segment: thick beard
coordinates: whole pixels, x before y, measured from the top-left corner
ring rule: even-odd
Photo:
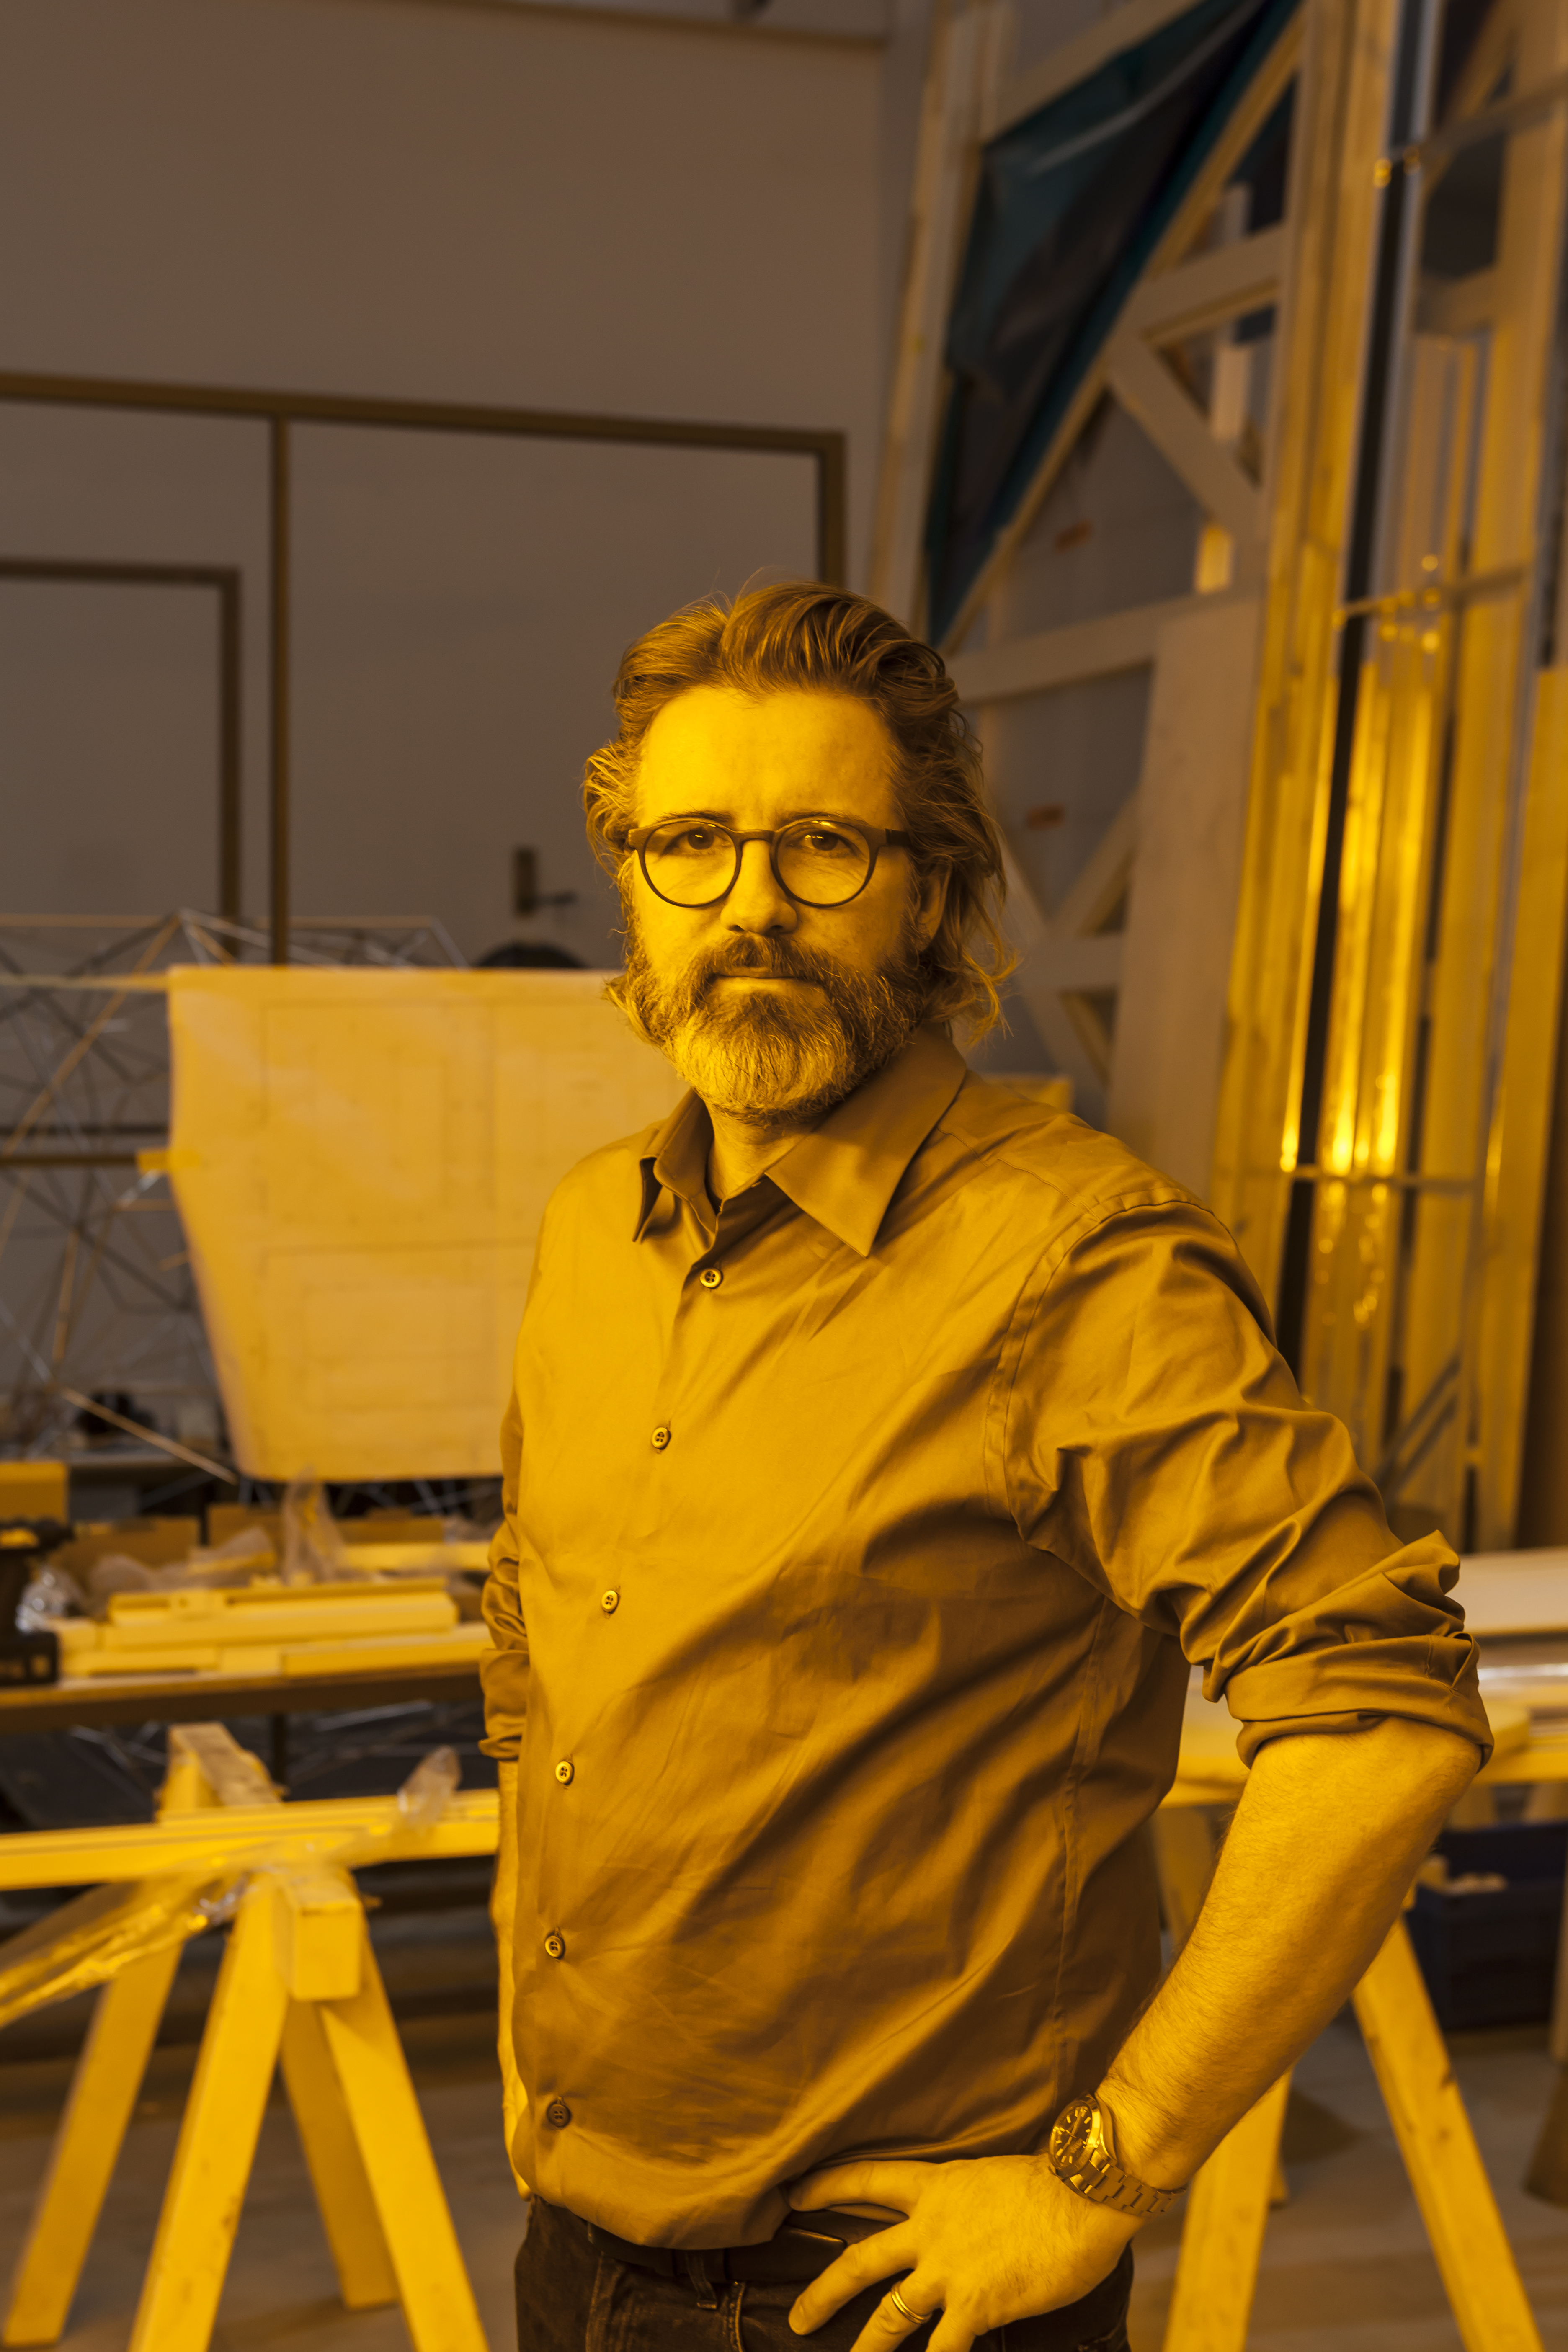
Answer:
[[[759,1131],[808,1125],[825,1116],[896,1055],[923,1018],[931,992],[910,921],[893,961],[874,973],[863,973],[787,939],[742,933],[700,955],[677,977],[668,981],[655,970],[627,905],[626,967],[608,992],[644,1036],[661,1050],[709,1106]],[[721,977],[760,972],[816,982],[819,994],[809,998],[747,992],[733,1000],[714,1000],[710,984]]]

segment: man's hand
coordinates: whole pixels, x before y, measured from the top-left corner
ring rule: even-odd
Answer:
[[[1043,2158],[1020,2156],[934,2164],[918,2161],[865,2161],[836,2166],[804,2179],[789,2192],[795,2210],[871,2204],[903,2212],[908,2219],[848,2250],[801,2294],[789,2315],[792,2330],[808,2335],[868,2284],[892,2277],[911,2320],[886,2294],[857,2340],[852,2352],[890,2352],[931,2312],[943,2314],[930,2340],[930,2352],[969,2352],[977,2335],[1076,2302],[1109,2275],[1141,2221],[1081,2197],[1062,2184]]]

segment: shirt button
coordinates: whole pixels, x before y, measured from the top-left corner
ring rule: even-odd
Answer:
[[[566,1948],[564,1940],[559,1932],[553,1931],[544,1937],[543,1949],[551,1958],[558,1960],[564,1957]]]
[[[671,1441],[672,1432],[669,1426],[662,1424],[655,1428],[651,1434],[651,1444],[656,1451],[663,1451]]]
[[[555,2129],[564,2128],[572,2121],[572,2111],[563,2100],[557,2098],[551,2101],[545,2110],[545,2119]]]
[[[710,1290],[717,1289],[722,1284],[723,1276],[722,1270],[715,1266],[710,1266],[703,1269],[699,1276],[701,1286]]]
[[[563,1759],[557,1762],[554,1768],[554,1774],[557,1780],[563,1786],[569,1784],[574,1778],[574,1769],[572,1760]]]
[[[601,1595],[601,1608],[606,1614],[614,1613],[619,1605],[620,1594],[618,1589],[609,1589]]]

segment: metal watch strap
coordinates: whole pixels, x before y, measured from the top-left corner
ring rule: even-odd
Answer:
[[[1182,2191],[1162,2189],[1137,2179],[1116,2161],[1110,2150],[1108,2119],[1099,2099],[1091,2095],[1070,2102],[1057,2119],[1047,2147],[1047,2161],[1065,2184],[1088,2200],[1138,2218],[1152,2218],[1172,2210]]]

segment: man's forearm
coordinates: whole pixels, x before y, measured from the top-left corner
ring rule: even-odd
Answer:
[[[1475,1771],[1479,1752],[1467,1738],[1392,1717],[1354,1733],[1280,1737],[1258,1751],[1197,1924],[1175,1965],[1114,2062],[1101,2087],[1122,2164],[1156,2186],[1182,2185],[1336,2011],[1379,1948],[1433,1836]]]

